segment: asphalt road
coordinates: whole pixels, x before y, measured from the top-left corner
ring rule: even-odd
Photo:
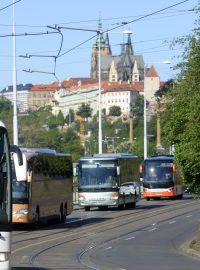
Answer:
[[[187,197],[182,200],[163,200],[146,202],[145,200],[141,200],[135,209],[128,209],[122,210],[110,209],[106,211],[101,211],[94,208],[90,212],[86,212],[82,209],[74,211],[67,219],[66,224],[51,224],[47,226],[43,226],[37,230],[28,230],[25,228],[15,228],[13,233],[12,256],[12,270],[39,269],[45,270],[50,269],[72,269],[125,270],[150,270],[154,269],[165,270],[195,270],[200,268],[200,260],[182,253],[180,246],[195,235],[200,217],[199,201]]]

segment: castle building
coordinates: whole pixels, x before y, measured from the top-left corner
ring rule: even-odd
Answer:
[[[100,62],[101,76],[101,80],[105,81],[114,82],[136,82],[144,80],[144,61],[142,55],[135,55],[134,52],[131,39],[131,33],[128,33],[127,42],[122,44],[121,45],[121,50],[120,54],[116,56],[112,55],[112,51],[110,46],[108,33],[106,33],[106,37],[104,39],[101,20],[100,18],[98,28],[100,35],[98,35],[96,40],[93,45],[92,50],[91,63],[91,67],[90,76],[94,79],[98,79],[99,67],[98,69],[99,55],[99,44],[100,46]],[[100,37],[100,42],[98,41]]]

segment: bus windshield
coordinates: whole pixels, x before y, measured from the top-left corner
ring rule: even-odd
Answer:
[[[145,161],[144,171],[144,175],[143,177],[145,182],[172,182],[173,180],[173,172],[172,167],[173,169],[173,163],[170,161]]]
[[[87,189],[94,190],[105,190],[109,189],[116,188],[117,184],[117,180],[116,165],[114,161],[104,161],[94,160],[96,161],[91,161],[81,162],[79,168],[79,190]]]
[[[12,193],[12,199],[13,203],[24,203],[28,202],[28,188],[27,181],[18,181],[16,180],[16,176],[14,166],[14,162],[12,161]]]
[[[9,184],[11,183],[9,182],[10,176],[10,166],[8,147],[8,142],[7,137],[5,131],[0,128],[0,226],[5,226],[1,224],[7,224],[11,221],[10,208],[9,202],[10,200],[9,194],[10,188]]]

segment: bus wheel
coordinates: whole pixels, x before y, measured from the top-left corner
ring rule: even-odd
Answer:
[[[85,211],[90,211],[90,206],[85,206]]]
[[[60,210],[59,219],[60,223],[64,223],[65,222],[66,214],[65,216],[65,211],[63,207],[63,203],[60,208]]]
[[[132,208],[135,208],[136,206],[136,202],[132,202],[131,204]]]
[[[35,217],[35,221],[34,225],[36,229],[39,227],[40,221],[40,213],[39,206],[36,210]]]

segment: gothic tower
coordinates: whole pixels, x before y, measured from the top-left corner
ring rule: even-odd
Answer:
[[[98,78],[98,66],[99,48],[99,44],[100,46],[100,56],[108,56],[112,54],[109,42],[108,32],[106,35],[106,39],[104,39],[103,34],[101,18],[99,18],[99,22],[98,29],[99,33],[94,43],[92,48],[91,65],[90,77],[96,79]],[[99,39],[100,37],[100,41],[99,43]]]

